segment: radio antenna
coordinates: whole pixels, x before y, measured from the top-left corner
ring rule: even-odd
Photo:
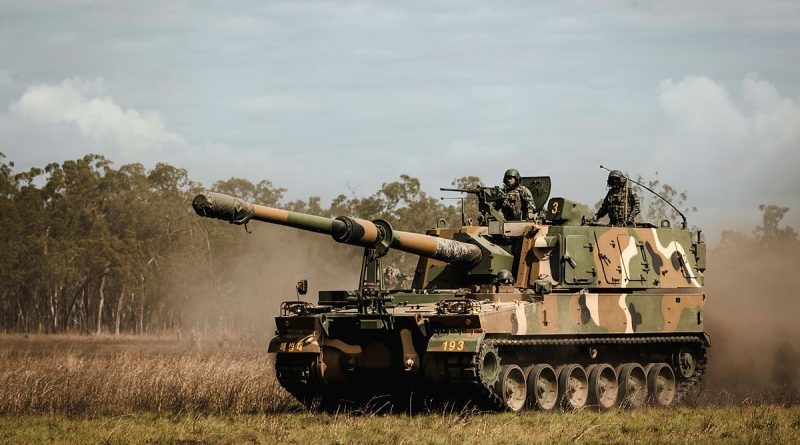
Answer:
[[[678,208],[665,198],[647,186],[626,176],[627,181],[628,180],[642,187],[656,196],[662,200],[675,210],[682,218],[682,228],[685,229],[687,228],[687,220],[685,216]],[[600,164],[600,168],[611,172],[612,170]]]

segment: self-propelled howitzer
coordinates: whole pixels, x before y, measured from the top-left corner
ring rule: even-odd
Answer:
[[[348,217],[326,218],[255,205],[231,197],[210,192],[198,195],[192,203],[198,214],[240,224],[256,220],[327,234],[337,241],[366,248],[357,291],[320,291],[318,302],[285,301],[268,351],[276,354],[276,373],[281,385],[306,406],[337,410],[343,405],[359,408],[364,406],[395,407],[426,401],[456,402],[491,409],[575,409],[590,405],[602,409],[614,406],[671,405],[701,381],[708,342],[703,325],[705,244],[684,227],[672,228],[669,222],[637,223],[635,227],[611,227],[582,219],[575,203],[563,198],[549,198],[549,177],[522,178],[522,183],[532,190],[538,211],[535,220],[505,221],[488,193],[478,193],[481,225],[439,226],[422,234],[393,230],[388,223]],[[385,289],[379,259],[391,248],[420,255],[411,289]]]

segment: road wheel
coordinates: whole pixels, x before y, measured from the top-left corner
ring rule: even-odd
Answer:
[[[575,410],[583,408],[586,405],[588,397],[588,379],[585,371],[583,367],[577,364],[568,364],[561,369],[559,377],[559,398],[563,410]]]
[[[617,400],[619,387],[616,372],[612,366],[608,364],[599,364],[592,367],[589,373],[589,397],[588,402],[590,406],[594,406],[602,410],[608,409],[614,406]]]
[[[543,411],[551,411],[556,407],[558,400],[558,380],[556,372],[554,368],[547,364],[538,364],[529,368],[527,379],[527,392],[528,404],[531,408]]]
[[[618,372],[619,378],[618,402],[621,407],[626,408],[638,408],[644,405],[647,399],[647,381],[645,372],[642,366],[636,363],[628,363],[621,366]]]
[[[502,365],[497,386],[497,392],[503,400],[508,410],[515,412],[520,411],[525,405],[527,389],[525,374],[521,368],[517,365]]]
[[[671,367],[665,363],[657,363],[650,366],[647,375],[647,386],[650,397],[650,401],[653,406],[662,407],[666,407],[671,405],[675,399],[677,389],[677,385],[675,375]]]

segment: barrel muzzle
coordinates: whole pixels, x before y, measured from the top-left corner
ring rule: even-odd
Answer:
[[[197,214],[204,217],[220,219],[236,225],[246,224],[253,217],[254,209],[253,204],[241,199],[219,193],[208,191],[204,191],[195,196],[192,202],[192,206]]]

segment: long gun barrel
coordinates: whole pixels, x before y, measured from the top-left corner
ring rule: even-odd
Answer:
[[[381,220],[371,221],[345,216],[341,216],[334,219],[285,210],[254,204],[238,198],[219,193],[207,191],[195,196],[192,203],[194,209],[199,216],[224,220],[234,224],[245,224],[251,220],[266,222],[329,235],[338,242],[365,247],[376,247],[391,248],[450,263],[473,264],[480,262],[482,255],[481,249],[476,245],[417,233],[393,230],[388,222]]]

